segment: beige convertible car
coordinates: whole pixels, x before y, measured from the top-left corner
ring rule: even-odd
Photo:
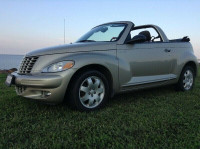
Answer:
[[[197,74],[197,59],[194,53],[188,37],[173,40],[169,40],[161,28],[155,25],[149,25],[135,26],[131,21],[121,21],[117,22],[112,22],[100,25],[93,28],[74,43],[66,45],[51,47],[38,50],[28,53],[24,58],[18,71],[13,73],[7,77],[6,82],[7,86],[15,85],[17,94],[24,97],[47,102],[48,103],[59,103],[66,99],[74,108],[83,111],[90,111],[98,109],[104,105],[108,99],[117,93],[134,90],[171,84],[175,84],[177,89],[184,91],[188,91],[193,88],[195,77]]]

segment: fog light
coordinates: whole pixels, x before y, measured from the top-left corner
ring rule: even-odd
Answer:
[[[42,97],[47,97],[51,95],[51,92],[47,91],[42,91]]]

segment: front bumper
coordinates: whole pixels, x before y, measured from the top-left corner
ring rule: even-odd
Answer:
[[[21,86],[37,87],[48,88],[55,88],[60,86],[62,81],[62,77],[58,75],[52,75],[48,76],[44,75],[40,76],[40,75],[35,76],[31,75],[18,75],[17,73],[13,73],[11,74],[15,76],[15,84]]]
[[[49,74],[46,73],[34,75],[20,75],[15,72],[11,74],[15,77],[15,78],[14,82],[17,94],[24,97],[38,100],[50,103],[59,103],[63,101],[66,91],[68,84],[72,76],[75,71],[73,70],[69,70],[67,71],[53,74],[47,73]]]

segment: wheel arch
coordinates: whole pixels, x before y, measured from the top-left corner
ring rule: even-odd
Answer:
[[[195,62],[193,61],[189,61],[187,62],[186,62],[183,68],[182,67],[182,71],[186,66],[190,66],[194,69],[194,73],[196,74],[194,74],[196,78],[198,71],[197,70],[197,66]]]
[[[114,94],[113,83],[113,78],[111,73],[108,68],[107,68],[104,66],[100,64],[88,64],[90,65],[86,65],[80,68],[75,72],[71,78],[67,88],[67,92],[66,90],[67,93],[73,82],[79,74],[80,74],[86,71],[90,70],[94,70],[98,71],[103,74],[104,74],[108,81],[109,86],[110,90],[109,93],[111,94],[109,94],[111,98]]]

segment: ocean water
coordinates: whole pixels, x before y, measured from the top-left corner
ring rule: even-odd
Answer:
[[[4,70],[5,68],[5,70],[13,68],[17,68],[17,70],[19,66],[24,56],[25,55],[14,55],[0,54],[0,70]]]

